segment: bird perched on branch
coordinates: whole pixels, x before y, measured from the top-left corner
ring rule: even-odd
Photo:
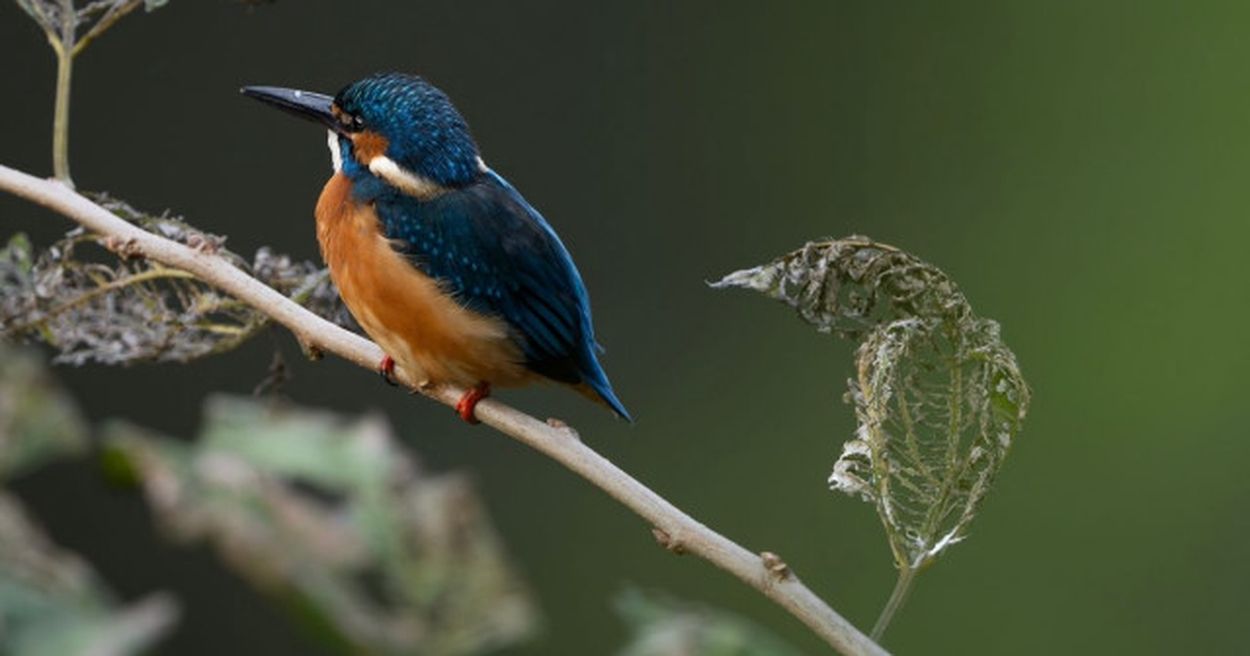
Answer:
[[[249,86],[242,93],[327,127],[334,172],[316,206],[317,233],[323,257],[345,303],[362,327],[387,353],[378,370],[389,380],[397,363],[429,384],[452,383],[469,388],[456,406],[461,418],[473,424],[475,404],[490,393],[490,385],[513,386],[544,378],[567,384],[630,419],[598,361],[587,291],[570,255],[548,223],[509,183],[485,164],[465,122],[445,94],[419,77],[391,72],[367,77],[344,88],[335,96],[276,87]]]

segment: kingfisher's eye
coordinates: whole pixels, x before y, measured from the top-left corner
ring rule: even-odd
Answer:
[[[339,123],[345,131],[352,132],[356,132],[362,130],[364,126],[364,119],[359,115],[353,115],[346,112],[336,111],[336,117]]]

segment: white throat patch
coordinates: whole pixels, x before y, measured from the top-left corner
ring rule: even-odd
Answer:
[[[371,172],[407,194],[420,199],[428,199],[436,197],[447,191],[444,187],[429,179],[406,170],[393,160],[383,155],[377,155],[370,160],[368,167]]]
[[[332,130],[327,130],[328,136],[328,145],[331,155],[333,169],[336,174],[342,170],[342,160],[341,149],[338,135]]]

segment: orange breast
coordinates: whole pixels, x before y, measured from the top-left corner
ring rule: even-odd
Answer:
[[[323,190],[316,209],[317,233],[322,255],[346,305],[366,332],[400,365],[432,383],[448,382],[468,386],[483,382],[504,386],[519,384],[531,376],[522,364],[522,353],[508,337],[506,325],[500,319],[483,316],[464,307],[442,289],[437,282],[420,272],[384,238],[373,206],[359,203],[351,197],[349,180],[340,173],[331,178]]]

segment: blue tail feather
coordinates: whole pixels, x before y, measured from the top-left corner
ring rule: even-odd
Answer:
[[[587,370],[582,372],[585,383],[590,386],[609,408],[620,417],[633,424],[633,418],[623,404],[616,395],[605,373],[595,357],[591,353],[586,362]]]

